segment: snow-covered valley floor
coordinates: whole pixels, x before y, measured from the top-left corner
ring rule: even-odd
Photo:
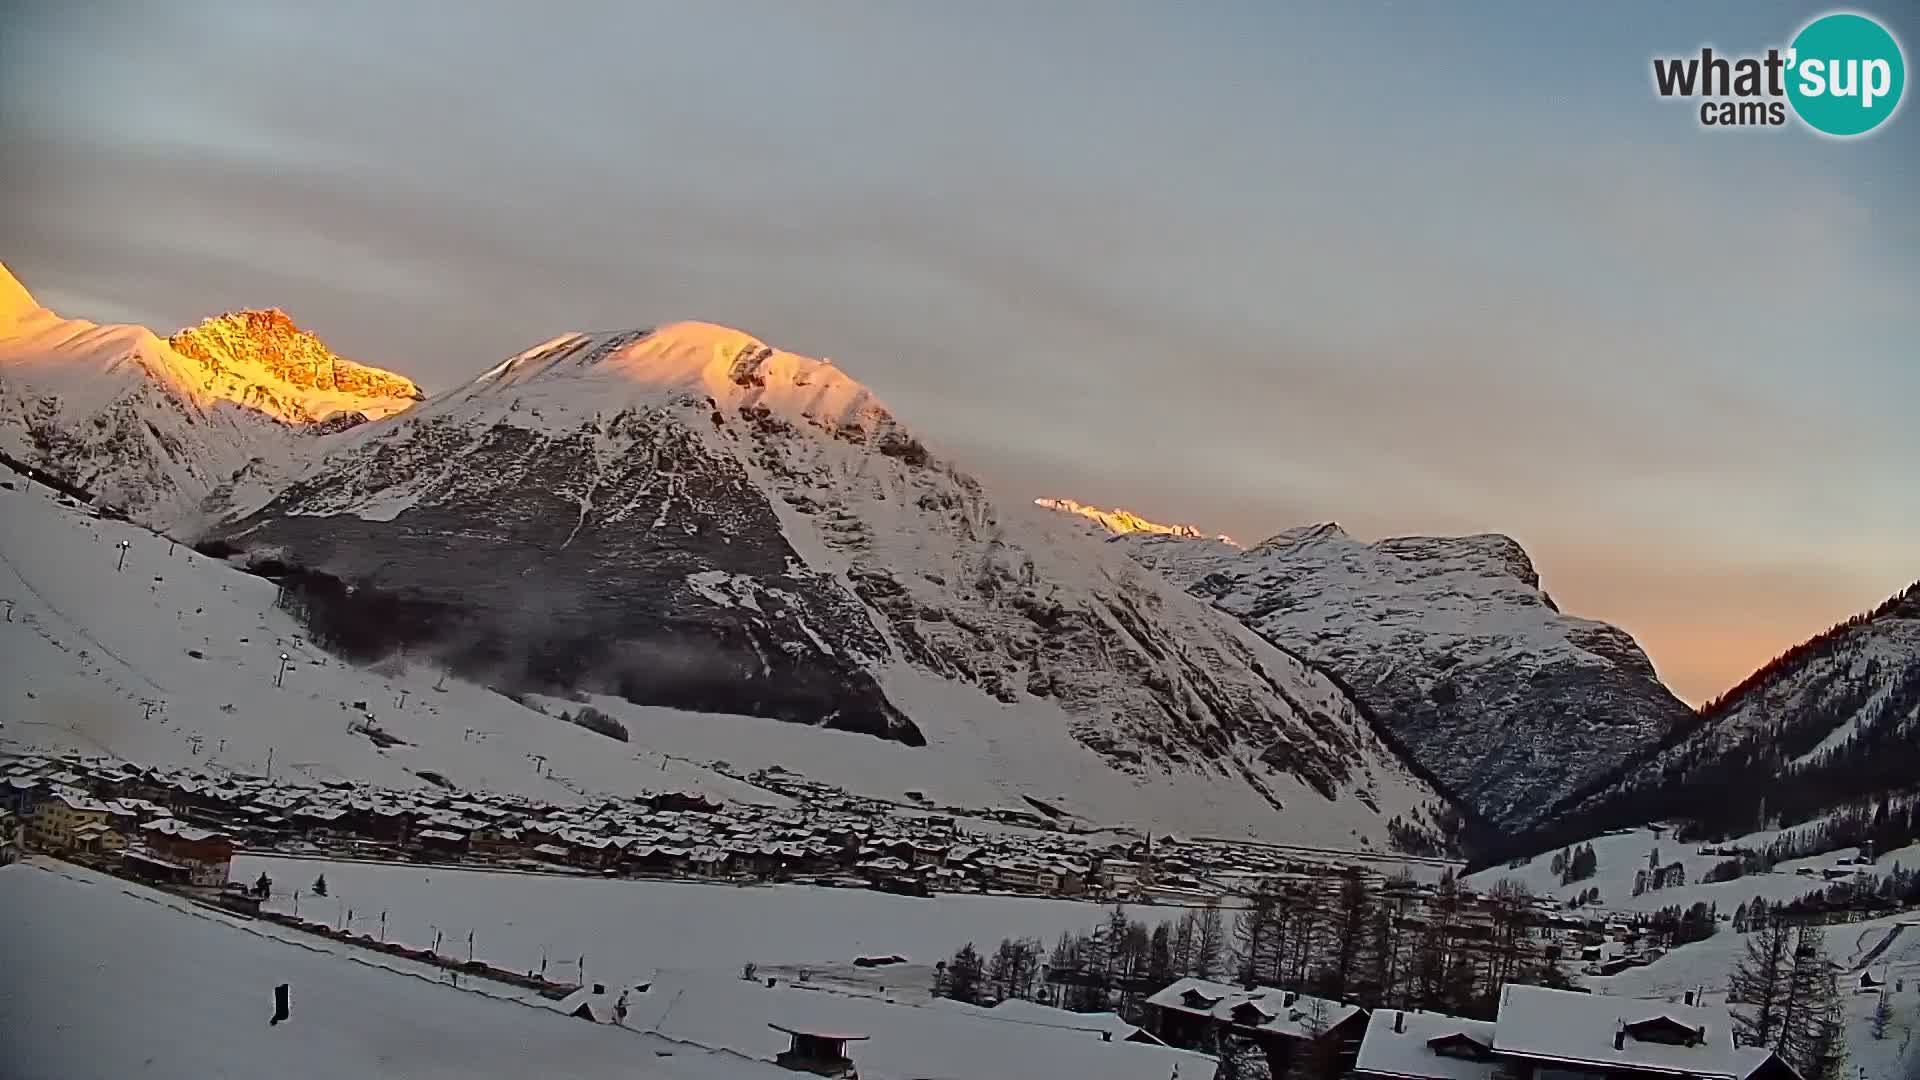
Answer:
[[[233,877],[249,883],[265,871],[275,883],[269,910],[292,911],[291,891],[301,889],[300,916],[336,924],[351,910],[353,929],[373,933],[384,911],[388,938],[426,948],[440,932],[443,953],[463,958],[470,931],[477,957],[511,970],[538,970],[544,954],[553,977],[573,981],[583,955],[587,982],[623,983],[642,980],[656,970],[700,971],[737,976],[748,962],[763,968],[809,968],[823,972],[849,967],[858,956],[898,954],[911,965],[877,970],[883,984],[900,987],[907,996],[925,996],[933,965],[970,941],[986,952],[1003,938],[1036,937],[1050,945],[1063,931],[1084,932],[1103,919],[1103,909],[1088,903],[1033,898],[947,894],[916,898],[866,890],[800,886],[737,886],[649,880],[610,880],[243,855],[234,860]],[[1133,908],[1134,918],[1176,917],[1177,909]],[[324,873],[328,896],[313,897],[312,884]]]

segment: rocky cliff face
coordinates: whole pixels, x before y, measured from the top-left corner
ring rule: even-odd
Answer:
[[[1244,552],[1228,543],[1160,533],[1123,532],[1109,542],[1276,644],[1298,653],[1339,679],[1447,791],[1497,827],[1525,829],[1543,822],[1552,804],[1606,776],[1624,757],[1652,745],[1692,713],[1660,683],[1650,662],[1628,634],[1607,624],[1563,615],[1539,587],[1538,575],[1520,544],[1500,535],[1389,538],[1371,544],[1355,540],[1333,524],[1292,528]]]
[[[292,423],[310,423],[341,414],[357,413],[373,419],[402,411],[424,397],[418,387],[405,377],[342,358],[279,310],[228,312],[169,337],[168,345],[182,356],[198,362],[206,390]]]
[[[646,704],[744,714],[847,730],[933,750],[992,732],[986,760],[953,763],[1005,776],[1007,792],[1043,791],[1089,817],[1114,820],[1117,794],[1131,787],[1141,810],[1180,827],[1244,831],[1248,823],[1291,821],[1303,831],[1377,842],[1395,816],[1417,831],[1438,817],[1442,803],[1386,747],[1333,683],[1048,513],[994,501],[973,478],[933,454],[869,392],[830,364],[776,351],[741,333],[703,323],[562,338],[517,356],[408,414],[353,430],[302,480],[209,536],[220,549],[298,565],[330,582],[314,592],[316,632],[372,653],[405,645],[506,684],[594,689]]]

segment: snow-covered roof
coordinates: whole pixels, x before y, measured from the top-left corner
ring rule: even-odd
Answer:
[[[1064,1077],[1098,1077],[1102,1080],[1164,1080],[1177,1069],[1182,1077],[1211,1077],[1215,1062],[1204,1055],[1149,1044],[1102,1040],[1095,1032],[995,1018],[996,1010],[917,1007],[783,983],[773,988],[725,975],[663,974],[648,993],[633,998],[627,1026],[767,1060],[787,1049],[787,1037],[768,1025],[807,1032],[859,1032],[871,1037],[847,1049],[864,1077],[940,1077],[944,1080],[1059,1080]]]
[[[140,826],[142,831],[151,835],[162,835],[173,836],[185,841],[194,842],[212,839],[225,838],[225,834],[214,830],[205,829],[189,825],[175,818],[168,817],[155,820]]]
[[[107,805],[90,797],[70,791],[61,791],[52,793],[52,798],[59,800],[73,810],[83,812],[110,812]]]
[[[1248,990],[1236,985],[1189,977],[1179,980],[1148,998],[1150,1005],[1213,1018],[1245,1027],[1296,1038],[1311,1038],[1310,1028],[1318,1021],[1324,1031],[1345,1022],[1360,1012],[1359,1006],[1267,987]]]
[[[1415,1078],[1422,1080],[1489,1080],[1498,1063],[1488,1052],[1482,1061],[1458,1054],[1473,1049],[1453,1037],[1462,1036],[1490,1051],[1494,1041],[1495,1023],[1461,1018],[1435,1013],[1380,1009],[1371,1014],[1359,1051],[1355,1071],[1374,1077]],[[1455,1053],[1440,1052],[1455,1047]]]
[[[1101,1034],[1118,1042],[1143,1033],[1139,1026],[1128,1022],[1112,1011],[1081,1013],[1012,997],[984,1010],[994,1019]],[[936,998],[933,1005],[965,1009],[981,1009],[943,998]],[[1162,1045],[1159,1039],[1147,1034],[1152,1043]]]
[[[1737,1078],[1742,1075],[1732,1038],[1733,1025],[1728,1009],[1718,1006],[1689,1006],[1511,984],[1503,988],[1495,1029],[1495,1049],[1501,1053],[1551,1061],[1695,1076]],[[1637,1037],[1631,1029],[1643,1025],[1650,1032],[1665,1022],[1695,1031],[1699,1041],[1690,1046]]]

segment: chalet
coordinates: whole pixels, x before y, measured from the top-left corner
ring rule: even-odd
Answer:
[[[500,821],[492,821],[469,835],[470,848],[477,853],[483,852],[497,856],[509,858],[522,856],[530,849],[523,830]]]
[[[469,839],[467,835],[457,831],[437,829],[421,829],[413,838],[414,846],[425,853],[443,856],[455,856],[467,854],[469,846]]]
[[[1038,891],[1052,895],[1067,896],[1078,896],[1086,890],[1086,868],[1068,863],[1051,863],[1039,868],[1036,883]]]
[[[342,821],[348,812],[342,807],[301,806],[287,815],[306,840],[313,842],[331,839],[344,832],[346,828]]]
[[[1351,1068],[1368,1021],[1364,1012],[1357,1006],[1285,990],[1262,987],[1249,990],[1229,984],[1188,977],[1178,981],[1147,998],[1149,1030],[1168,1045],[1204,1049],[1225,1032],[1253,1041],[1266,1052],[1272,1074],[1281,1075],[1310,1042],[1330,1045],[1336,1075]]]
[[[1130,895],[1138,892],[1153,881],[1153,873],[1148,863],[1130,860],[1106,859],[1100,862],[1095,872],[1095,880],[1100,890],[1107,895]]]
[[[608,837],[592,835],[584,832],[569,832],[561,838],[568,852],[571,864],[584,869],[602,870],[613,866],[623,852]]]
[[[123,854],[122,865],[127,874],[137,879],[155,884],[183,886],[192,884],[192,869],[186,865],[168,860],[143,849],[135,847],[126,850]]]
[[[28,837],[36,847],[52,851],[78,850],[80,846],[78,832],[91,826],[109,827],[110,812],[106,804],[90,797],[68,790],[54,792],[35,803],[33,816],[29,824]]]
[[[409,841],[414,819],[414,811],[409,807],[394,805],[376,805],[364,814],[364,824],[360,827],[367,838],[403,846]]]
[[[1745,1080],[1744,1064],[1734,1050],[1732,1018],[1725,1007],[1671,1004],[1604,997],[1564,990],[1509,984],[1503,988],[1495,1024],[1493,1051],[1506,1062],[1508,1073],[1522,1079],[1573,1074],[1626,1078],[1676,1076],[1705,1080]]]
[[[125,850],[128,845],[127,834],[111,823],[83,825],[73,831],[71,848],[73,852],[95,855],[113,855]]]
[[[187,866],[191,885],[206,887],[220,887],[225,885],[230,876],[234,844],[226,833],[191,826],[173,818],[163,818],[141,826],[140,831],[147,854],[165,862]]]
[[[1464,1019],[1437,1013],[1381,1009],[1371,1015],[1357,1054],[1353,1075],[1362,1080],[1493,1080],[1501,1063],[1493,1051],[1495,1023]]]
[[[9,776],[4,782],[0,782],[0,810],[11,813],[23,820],[29,817],[43,787],[39,780],[22,776]]]
[[[1023,892],[1033,892],[1038,890],[1039,886],[1040,867],[1031,861],[1010,859],[999,862],[991,868],[991,880],[994,885],[1007,890]]]
[[[846,1043],[867,1040],[867,1035],[808,1030],[769,1022],[769,1027],[790,1037],[789,1048],[775,1056],[775,1063],[786,1069],[827,1077],[852,1079],[858,1077],[855,1065],[846,1052]]]

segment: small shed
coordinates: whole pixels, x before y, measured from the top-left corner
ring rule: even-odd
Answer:
[[[769,1022],[768,1026],[789,1036],[790,1048],[776,1056],[774,1063],[788,1069],[843,1080],[858,1080],[854,1062],[846,1055],[846,1043],[868,1039],[867,1035],[805,1030]]]

